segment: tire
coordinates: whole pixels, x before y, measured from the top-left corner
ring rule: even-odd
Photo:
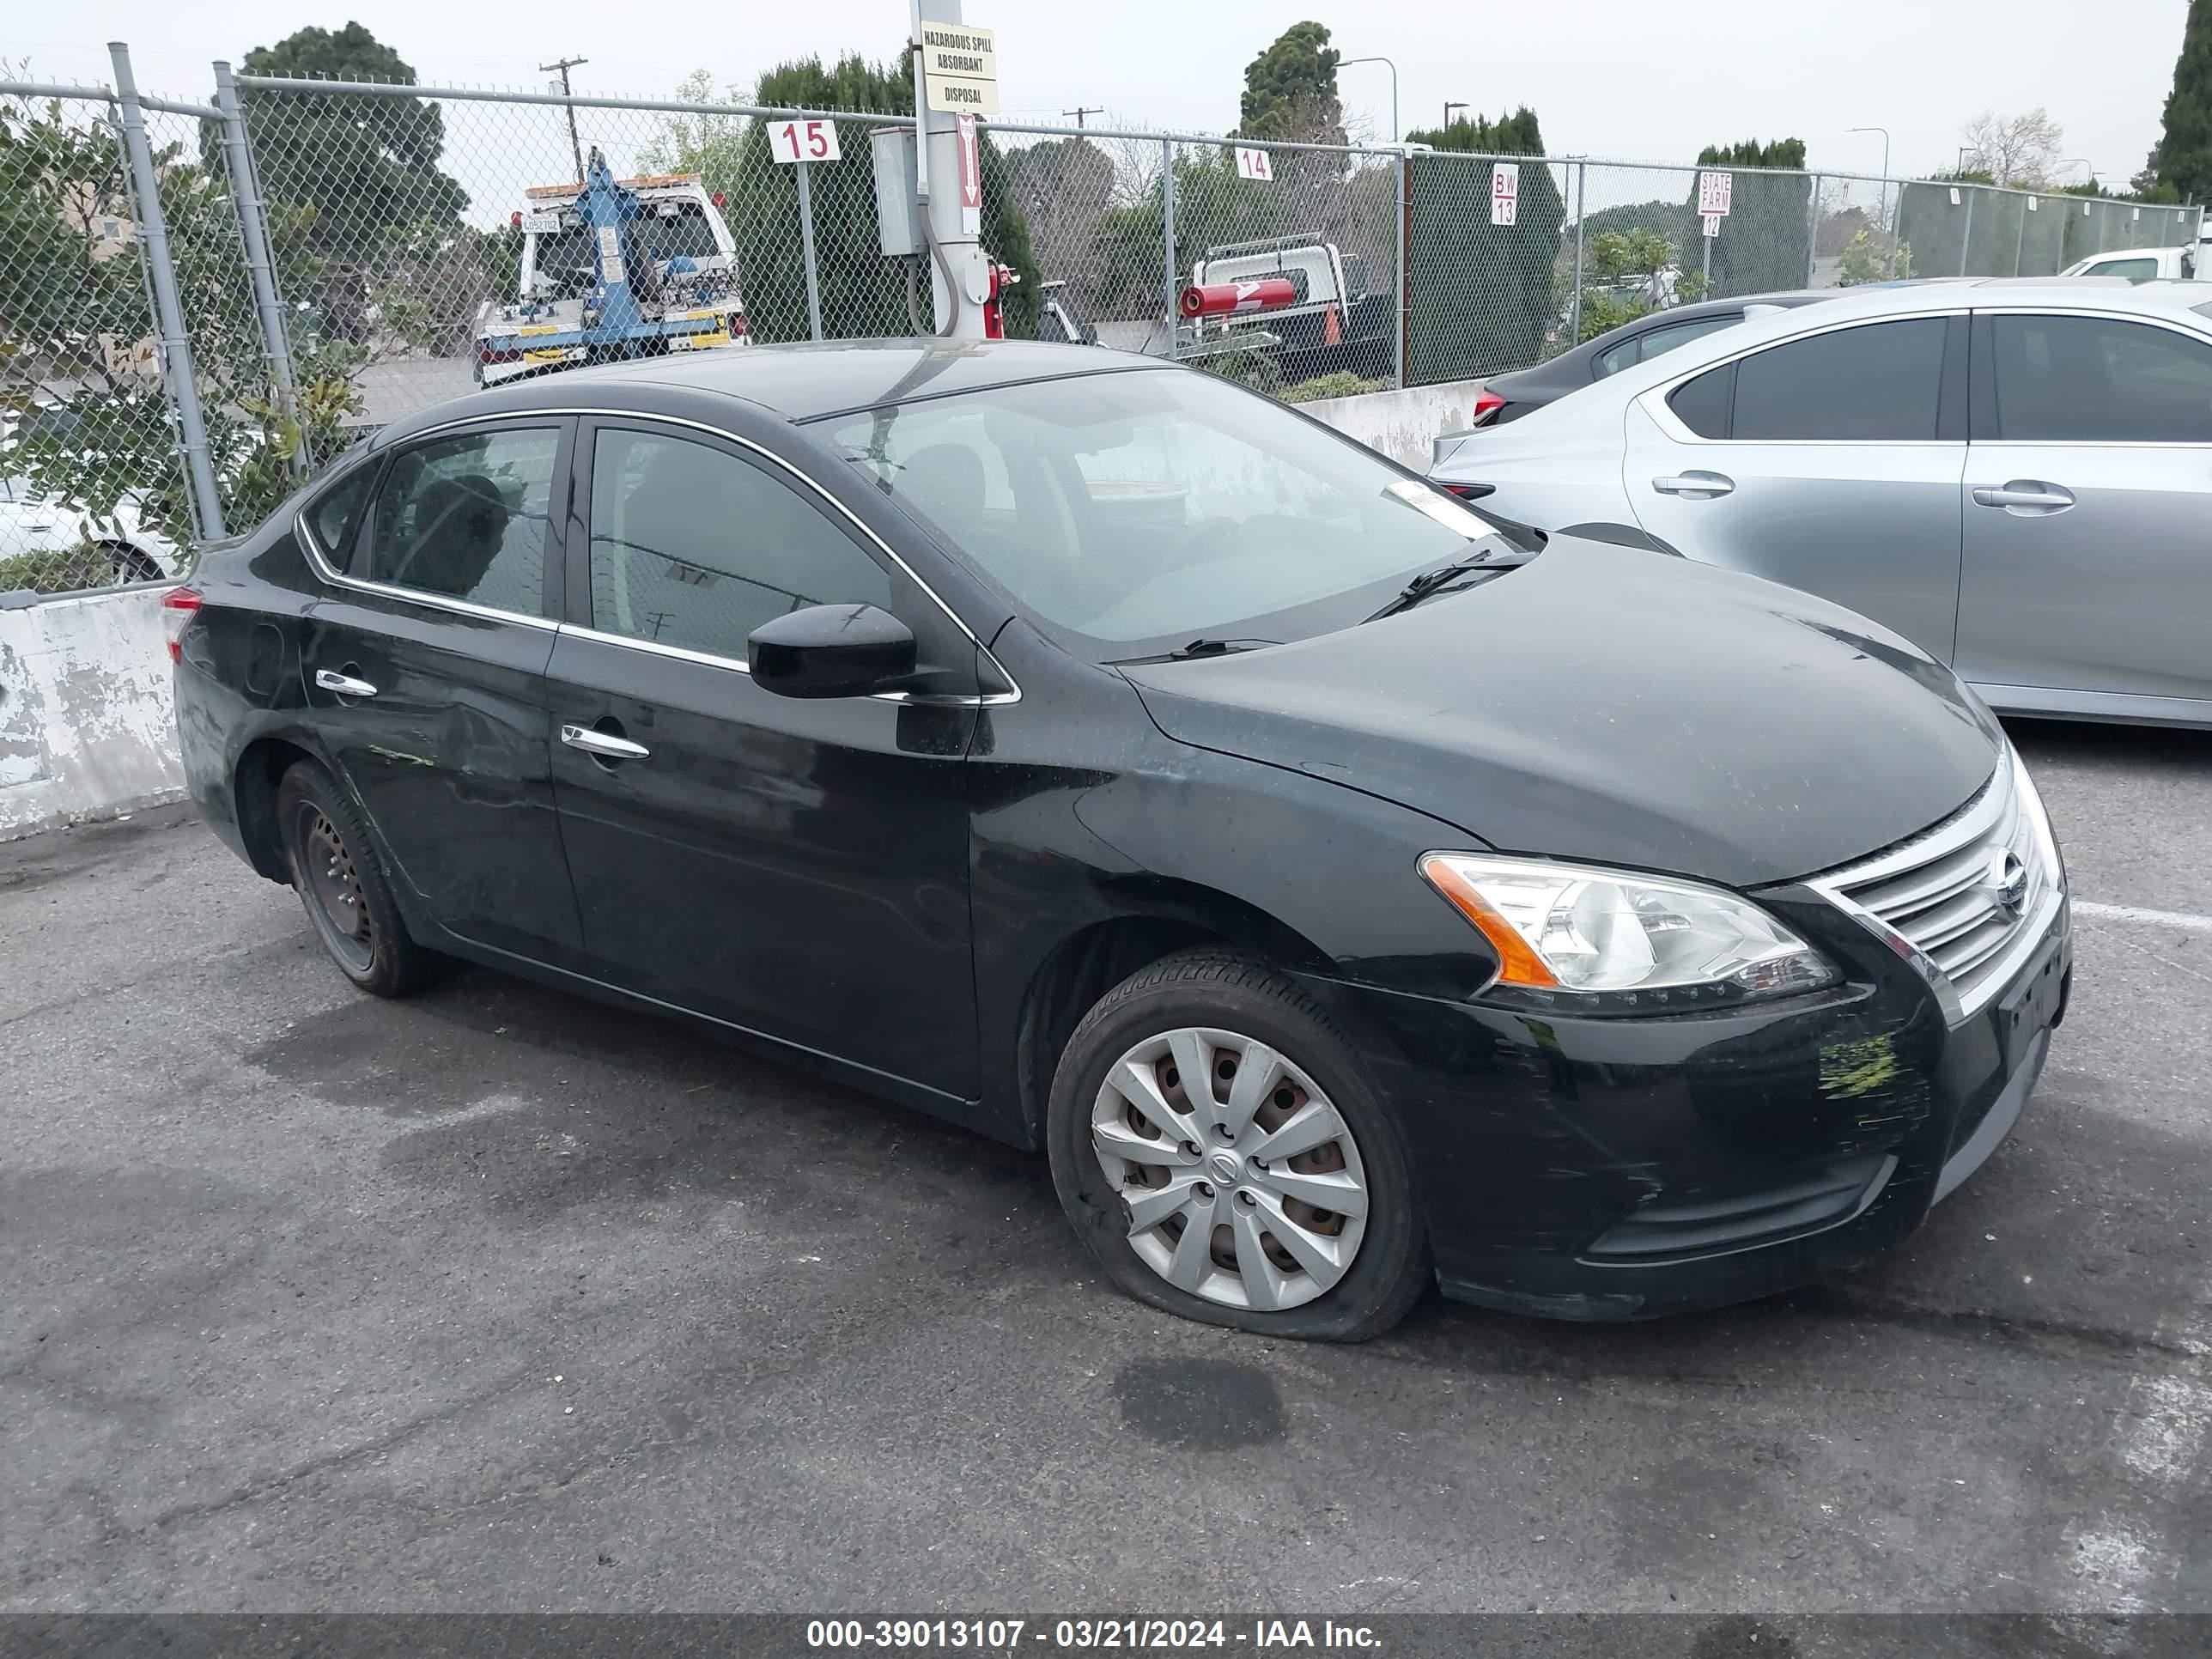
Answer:
[[[115,581],[120,584],[167,580],[168,574],[151,554],[126,542],[107,542],[99,544],[111,560]]]
[[[373,994],[391,998],[407,996],[429,981],[438,959],[409,937],[392,894],[388,876],[362,814],[349,793],[318,763],[301,759],[285,772],[277,791],[278,826],[295,889],[329,957],[354,985]]]
[[[1350,1045],[1311,997],[1255,959],[1213,949],[1171,955],[1126,979],[1085,1014],[1060,1057],[1048,1106],[1046,1139],[1055,1187],[1069,1219],[1115,1283],[1135,1298],[1188,1319],[1277,1337],[1346,1342],[1368,1340],[1393,1328],[1422,1295],[1433,1277],[1401,1137]],[[1346,1133],[1290,1157],[1256,1157],[1253,1149],[1298,1119],[1285,1146],[1331,1119],[1311,1109],[1316,1097]],[[1188,1094],[1176,1055],[1210,1054],[1213,1104]],[[1284,1193],[1290,1186],[1310,1197],[1364,1191],[1364,1216],[1319,1208]],[[1147,1104],[1174,1112],[1182,1142],[1131,1104],[1148,1073],[1158,1091]],[[1258,1070],[1258,1107],[1240,1128],[1234,1069]],[[1152,1194],[1144,1212],[1165,1218],[1139,1231],[1134,1207]],[[1133,1092],[1109,1088],[1109,1077],[1130,1081]],[[1274,1273],[1247,1267],[1263,1255]],[[1103,1150],[1107,1145],[1135,1154],[1127,1160]]]

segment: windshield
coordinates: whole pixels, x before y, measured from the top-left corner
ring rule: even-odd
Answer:
[[[1138,370],[1000,386],[840,418],[830,438],[845,459],[933,526],[986,575],[1048,626],[1086,641],[1110,659],[1224,635],[1278,642],[1340,627],[1372,611],[1377,590],[1454,562],[1492,555],[1504,563],[1521,556],[1475,514],[1364,447],[1203,372]]]

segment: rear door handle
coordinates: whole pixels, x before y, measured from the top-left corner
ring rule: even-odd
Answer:
[[[1717,498],[1731,492],[1735,487],[1732,480],[1722,475],[1708,471],[1693,471],[1681,475],[1654,477],[1651,487],[1659,493],[1699,500]]]
[[[378,688],[374,684],[339,672],[319,668],[313,673],[313,683],[319,688],[349,698],[364,699],[378,696]]]
[[[1976,487],[1972,493],[1976,504],[1996,508],[2025,509],[2041,514],[2056,513],[2075,505],[2075,497],[2063,487],[2041,482],[2014,480],[2001,487]]]
[[[642,760],[649,758],[651,751],[647,747],[623,738],[572,724],[564,724],[561,729],[561,741],[566,745],[605,760]]]

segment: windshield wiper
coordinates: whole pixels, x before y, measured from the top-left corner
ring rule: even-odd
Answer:
[[[1185,660],[1223,655],[1276,645],[1281,641],[1268,639],[1199,637],[1172,651],[1143,657],[1122,659],[1123,663],[1133,664]]]
[[[1406,584],[1397,595],[1363,621],[1372,622],[1405,611],[1440,592],[1461,578],[1479,571],[1490,563],[1492,555],[1486,554],[1421,573]]]

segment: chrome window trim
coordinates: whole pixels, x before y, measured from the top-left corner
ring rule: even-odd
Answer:
[[[876,693],[872,700],[936,707],[1004,707],[1022,700],[1018,683],[953,608],[882,537],[805,471],[759,443],[729,430],[687,417],[605,407],[567,406],[465,416],[423,428],[393,442],[395,451],[442,433],[497,422],[528,423],[540,418],[615,420],[687,428],[734,444],[769,462],[801,483],[874,546],[943,612],[1011,690],[983,694]],[[750,674],[745,660],[644,641],[544,617],[534,617],[352,577],[337,571],[313,535],[304,506],[295,516],[295,528],[319,574],[332,584],[491,620],[512,621],[707,665]]]
[[[1841,330],[1918,320],[1944,320],[1972,313],[1972,307],[1955,304],[1835,319],[1778,337],[1741,347],[1734,353],[1708,361],[1655,386],[1630,400],[1676,442],[1719,449],[1749,448],[1894,448],[1966,449],[1966,440],[1788,439],[1714,439],[1694,433],[1675,416],[1667,400],[1690,380],[1763,352]],[[1790,314],[1817,313],[1821,307],[1818,304],[1792,308]]]

